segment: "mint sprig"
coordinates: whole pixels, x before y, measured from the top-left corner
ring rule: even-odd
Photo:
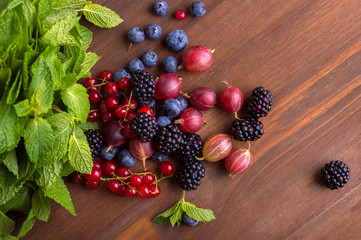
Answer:
[[[185,192],[183,189],[183,195],[180,201],[179,201],[170,208],[164,212],[154,217],[152,221],[159,224],[164,224],[171,223],[173,228],[177,223],[178,227],[181,224],[183,215],[185,213],[191,218],[197,221],[202,222],[208,222],[214,219],[215,219],[215,215],[211,209],[207,209],[199,208],[195,205],[189,202],[185,201]]]

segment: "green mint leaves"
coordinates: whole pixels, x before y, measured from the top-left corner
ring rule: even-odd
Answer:
[[[183,198],[170,208],[164,212],[155,217],[154,217],[152,221],[159,224],[164,224],[171,223],[174,228],[175,223],[179,226],[181,224],[183,215],[185,213],[191,218],[197,221],[202,222],[207,222],[212,220],[215,219],[214,212],[210,209],[204,209],[196,207],[195,205],[191,203],[184,200],[184,196],[183,194]]]
[[[90,108],[87,89],[78,83],[79,78],[90,75],[90,70],[100,58],[96,53],[87,51],[92,41],[92,32],[84,26],[80,25],[79,21],[82,15],[91,22],[100,27],[115,27],[123,21],[115,12],[105,7],[83,0],[7,0],[0,3],[0,140],[0,239],[16,239],[26,234],[34,225],[37,219],[47,221],[49,217],[51,199],[60,204],[72,214],[75,215],[74,207],[66,186],[62,178],[75,170],[85,173],[90,173],[93,165],[89,146],[83,130],[99,128],[95,125],[86,123]],[[19,232],[17,237],[9,235],[14,227],[14,222],[5,215],[10,210],[20,211],[28,215]]]
[[[82,10],[87,20],[100,27],[105,28],[111,28],[117,26],[124,20],[120,18],[118,14],[117,14],[113,11],[112,10],[100,5],[91,3],[87,3]]]

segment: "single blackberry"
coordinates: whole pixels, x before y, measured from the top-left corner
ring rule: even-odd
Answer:
[[[138,70],[133,74],[131,76],[131,86],[133,90],[133,95],[136,99],[136,100],[144,102],[145,101],[149,101],[154,97],[155,87],[155,82],[152,75],[149,73],[143,70]]]
[[[232,134],[234,139],[241,141],[254,141],[258,139],[262,136],[264,132],[263,130],[263,126],[262,122],[254,118],[245,118],[242,120],[236,120],[232,122],[232,129],[231,127]]]
[[[329,163],[325,164],[325,167],[321,169],[321,178],[325,185],[332,190],[340,188],[344,186],[348,181],[350,177],[350,170],[349,168],[344,162],[340,161],[332,161]]]
[[[182,135],[184,140],[177,152],[177,157],[182,158],[192,158],[196,156],[200,156],[200,154],[202,146],[202,142],[200,136],[194,133],[186,133]]]
[[[138,114],[132,119],[130,123],[130,127],[133,131],[138,139],[142,141],[148,141],[152,140],[155,135],[158,128],[155,118],[148,114],[143,112]]]
[[[92,155],[93,159],[99,156],[101,152],[101,149],[104,145],[104,138],[102,134],[99,130],[94,130],[90,129],[85,132],[85,133]]]
[[[186,190],[194,190],[201,184],[200,180],[205,176],[205,170],[201,162],[193,158],[187,158],[184,163],[184,167],[182,169],[176,176],[177,183],[178,183],[180,187]]]
[[[269,90],[266,90],[262,87],[258,87],[253,90],[251,97],[251,101],[248,105],[247,107],[247,111],[249,115],[255,118],[258,118],[266,116],[271,109],[273,96]]]
[[[176,151],[180,147],[183,142],[183,134],[177,125],[173,124],[169,124],[164,127],[160,127],[154,139],[157,151],[163,154],[167,155]]]

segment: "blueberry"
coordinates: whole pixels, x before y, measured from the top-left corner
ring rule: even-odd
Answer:
[[[181,109],[180,103],[175,99],[167,99],[164,101],[163,108],[166,113],[166,116],[170,116],[168,117],[173,118],[179,115],[182,110]]]
[[[152,67],[156,65],[158,58],[157,54],[153,51],[148,51],[144,53],[142,57],[142,61],[144,65],[148,67]]]
[[[191,218],[185,213],[183,213],[182,220],[185,224],[190,226],[194,226],[198,224],[198,221],[195,220]]]
[[[147,106],[151,107],[149,108],[154,108],[156,104],[156,100],[153,98],[150,100],[140,101],[139,104],[140,107]]]
[[[120,164],[126,167],[133,167],[135,165],[136,161],[136,160],[130,153],[127,149],[124,149],[120,151],[117,156],[120,162]]]
[[[144,70],[145,68],[142,61],[136,58],[137,59],[133,59],[129,64],[129,70],[131,73],[135,73],[138,70]]]
[[[156,151],[152,156],[152,158],[155,162],[160,163],[164,161],[168,158],[168,156],[160,153]]]
[[[159,16],[163,16],[167,14],[168,10],[168,4],[164,1],[157,1],[153,6],[153,10],[155,14],[155,15]]]
[[[188,107],[188,103],[186,98],[182,96],[178,96],[176,99],[179,103],[182,111]]]
[[[114,74],[114,78],[113,76],[114,82],[118,82],[119,80],[120,79],[124,77],[126,77],[130,79],[131,77],[129,73],[124,69],[121,69],[117,70]]]
[[[164,71],[169,73],[173,73],[177,71],[178,62],[177,59],[171,56],[166,57],[163,61],[162,64]]]
[[[192,3],[190,7],[190,14],[194,17],[199,17],[203,16],[206,12],[206,9],[204,4],[202,4],[204,3],[200,1],[196,1]]]
[[[164,127],[170,124],[171,124],[171,120],[167,117],[165,116],[161,116],[157,118],[157,123],[159,127]]]
[[[166,40],[166,44],[167,46],[170,50],[178,52],[182,50],[186,47],[188,43],[188,39],[186,33],[182,30],[173,30],[167,35]]]
[[[156,40],[156,39],[160,38],[160,37],[162,33],[162,28],[157,24],[154,23],[150,25],[146,28],[145,33],[146,37],[152,40]]]
[[[110,149],[108,146],[104,146],[101,150],[101,157],[106,160],[112,160],[114,158],[118,151],[118,148],[114,147],[111,147]],[[107,149],[109,148],[109,150]]]
[[[140,28],[138,27],[137,27],[130,29],[128,32],[128,39],[135,44],[136,44],[140,43],[144,41],[145,37],[144,31]]]

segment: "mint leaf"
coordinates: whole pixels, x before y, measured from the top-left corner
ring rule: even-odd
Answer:
[[[87,28],[81,25],[79,25],[78,24],[79,32],[83,39],[83,46],[84,50],[89,48],[88,47],[90,46],[92,39],[93,33]]]
[[[0,188],[6,188],[12,185],[17,182],[17,177],[11,172],[8,169],[4,164],[0,164]]]
[[[106,7],[96,4],[91,3],[87,3],[82,10],[86,19],[97,26],[104,28],[111,28],[117,26],[124,20],[120,18],[119,15],[110,9]]]
[[[152,221],[159,224],[163,224],[170,223],[170,217],[174,215],[178,210],[180,207],[181,201],[178,201],[177,203],[173,205],[173,206],[162,213],[153,218]],[[177,218],[176,221],[177,223]],[[174,227],[174,224],[173,225]]]
[[[10,235],[4,235],[0,237],[3,237],[3,240],[19,240],[15,237]]]
[[[52,164],[45,166],[43,166],[37,169],[36,172],[35,177],[36,175],[36,182],[39,186],[43,188],[47,188],[54,182],[55,182],[60,173],[61,169],[62,169],[62,165],[61,161],[57,161]]]
[[[2,96],[0,99],[0,101],[3,96],[5,96],[5,90],[7,85],[10,81],[11,77],[11,69],[9,68],[0,68],[0,96]],[[0,66],[2,61],[0,54]],[[0,50],[1,48],[1,43],[0,45]],[[0,27],[0,31],[1,33],[1,29]]]
[[[31,208],[31,199],[33,192],[31,188],[26,186],[22,186],[20,190],[6,203],[2,205],[0,205],[0,210],[4,213],[6,213],[11,210],[28,214]]]
[[[174,211],[173,216],[172,214],[169,218],[170,222],[172,225],[173,228],[176,223],[179,225],[177,226],[179,226],[182,220],[183,213],[182,204],[181,202],[180,205],[179,203]]]
[[[18,166],[16,153],[14,149],[11,150],[2,154],[0,154],[0,159],[2,159],[1,161],[7,168],[10,171],[16,176],[18,176]]]
[[[13,230],[15,226],[15,222],[4,214],[4,213],[0,211],[0,233],[3,234],[10,234]]]
[[[18,117],[22,117],[30,115],[35,109],[32,108],[28,99],[26,99],[14,105],[15,110]]]
[[[48,220],[50,213],[50,199],[45,196],[44,195],[41,189],[39,189],[33,194],[32,203],[32,210],[33,210],[35,215],[39,220],[46,221]]]
[[[53,0],[53,9],[57,10],[66,8],[75,9],[81,8],[87,1],[85,0]]]
[[[98,130],[99,128],[99,126],[97,122],[91,122],[87,121],[87,122],[80,124],[77,125],[78,127],[84,131],[86,131],[90,129],[94,130]]]
[[[70,136],[69,144],[68,157],[71,164],[76,170],[82,173],[90,173],[92,169],[93,165],[92,157],[88,143],[86,139],[80,138],[74,134]]]
[[[63,177],[63,176],[67,176],[73,172],[75,171],[74,167],[72,166],[68,160],[67,156],[65,156],[63,161],[62,168],[59,174],[59,175]]]
[[[25,146],[30,159],[33,162],[39,162],[42,166],[48,160],[46,159],[47,155],[51,150],[53,146],[54,140],[53,131],[49,123],[45,120],[41,118],[35,118],[30,120],[24,134]]]
[[[53,130],[54,137],[56,140],[53,146],[51,151],[49,152],[47,157],[49,160],[49,162],[54,162],[59,160],[63,158],[65,155],[67,151],[69,139],[69,135],[71,134],[72,128],[71,123],[72,119],[71,115],[65,112],[61,112],[63,113],[57,113],[47,119],[47,120],[50,124]]]
[[[74,27],[77,22],[79,21],[80,17],[67,16],[69,17],[62,19],[61,19],[52,26],[44,35],[40,40],[43,44],[50,45],[77,45],[77,43],[76,39],[69,34],[70,30]]]
[[[167,218],[174,214],[175,210],[176,210],[180,203],[181,202],[178,202],[175,204],[170,208],[164,212],[158,215],[157,217],[163,217]]]
[[[81,69],[78,75],[78,78],[80,78],[85,74],[90,71],[90,70],[97,62],[100,58],[98,55],[92,52],[87,52],[85,56],[85,58],[81,65],[82,68]]]
[[[17,238],[19,238],[23,236],[32,229],[35,223],[37,218],[36,217],[34,212],[32,208],[29,213],[27,218],[22,225],[17,236]]]
[[[46,189],[44,189],[44,195],[54,200],[58,203],[60,204],[66,209],[73,215],[76,216],[76,215],[73,204],[66,186],[63,180],[59,177],[58,177],[54,183]]]
[[[185,213],[191,218],[197,221],[203,222],[207,222],[215,219],[215,217],[213,211],[210,209],[204,209],[196,207],[195,205],[189,202],[183,202],[182,204],[182,208]]]
[[[30,99],[30,103],[36,110],[38,115],[48,112],[51,107],[53,100],[53,84],[51,78],[51,73],[45,62],[43,56],[40,56],[35,63],[31,66],[32,80],[29,87],[29,91],[28,95]],[[52,51],[52,47],[48,47],[46,51]]]
[[[33,49],[29,49],[24,55],[23,61],[22,72],[22,79],[23,83],[22,85],[24,90],[27,90],[29,86],[29,74],[30,64],[33,62],[37,55],[35,51]]]
[[[14,107],[11,105],[6,104],[5,99],[3,99],[0,103],[0,153],[4,152],[11,149],[15,148],[20,140],[21,131],[20,120],[17,116]]]
[[[18,71],[17,75],[13,83],[12,84],[11,88],[9,90],[7,100],[7,104],[13,104],[16,100],[18,97],[20,90],[22,81],[20,73],[22,72],[20,71]]]
[[[4,204],[14,197],[16,193],[20,190],[20,187],[14,185],[7,188],[0,188],[0,205],[2,205]]]
[[[85,123],[87,119],[90,107],[88,96],[86,88],[81,85],[76,83],[72,86],[66,89],[61,92],[62,99],[64,103],[79,119],[80,123]]]
[[[159,224],[166,224],[170,223],[170,222],[169,218],[164,217],[160,216],[156,216],[158,217],[154,217],[152,220],[152,222]]]
[[[74,18],[77,17],[77,12],[72,9],[68,8],[64,8],[64,9],[55,10],[50,13],[46,18],[43,23],[45,27],[45,28],[49,29],[55,24],[61,20],[70,17]],[[54,1],[53,2],[54,4]]]

